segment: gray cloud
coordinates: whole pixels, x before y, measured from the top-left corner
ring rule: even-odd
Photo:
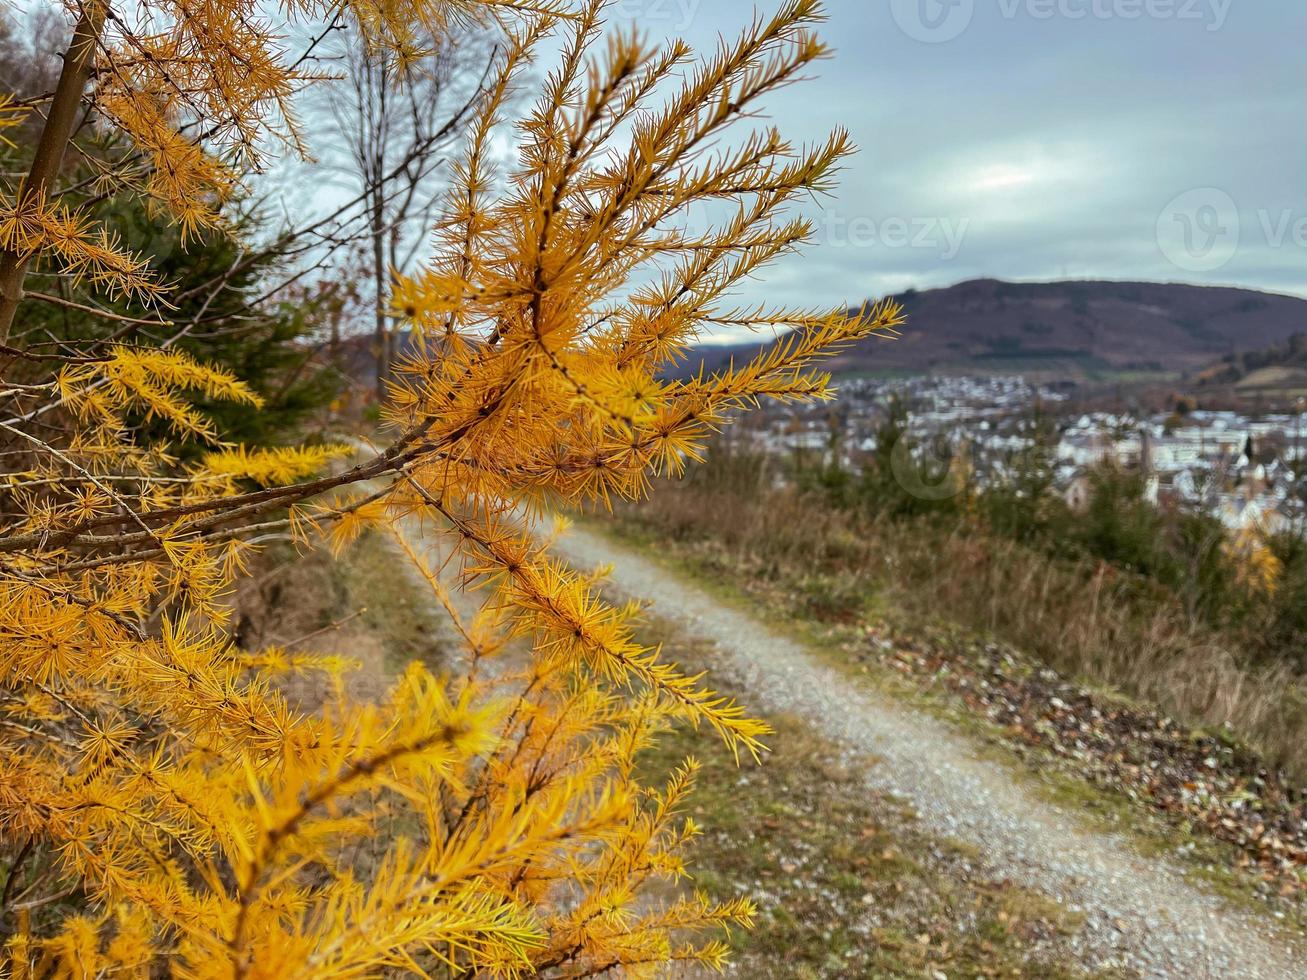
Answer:
[[[818,139],[833,125],[847,125],[863,151],[849,164],[837,194],[806,209],[818,223],[818,242],[800,256],[785,258],[744,290],[742,298],[808,305],[856,300],[909,286],[930,287],[982,275],[1016,279],[1092,277],[1234,284],[1307,295],[1307,200],[1301,40],[1307,36],[1307,7],[1298,0],[829,0],[825,35],[838,50],[813,79],[770,100],[771,119],[794,139]],[[616,16],[656,34],[680,34],[701,50],[739,29],[750,13],[738,0],[624,0]]]

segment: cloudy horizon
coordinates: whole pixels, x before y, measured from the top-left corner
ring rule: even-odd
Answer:
[[[1305,72],[1295,43],[1307,34],[1307,5],[1276,0],[829,0],[823,37],[837,49],[810,79],[768,99],[768,120],[797,142],[818,140],[837,124],[848,127],[861,151],[848,163],[836,192],[805,207],[817,226],[814,245],[769,267],[742,292],[745,299],[806,305],[846,302],[911,288],[933,288],[983,276],[1012,280],[1113,279],[1232,285],[1307,296],[1307,195],[1303,195],[1301,108],[1296,104]],[[653,35],[682,35],[701,53],[741,29],[752,9],[736,0],[617,0],[610,20],[637,26]]]

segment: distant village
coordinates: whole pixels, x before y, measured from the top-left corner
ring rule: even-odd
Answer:
[[[1307,414],[1246,414],[1235,411],[1206,411],[1180,404],[1172,411],[1154,414],[1073,410],[1067,392],[1032,384],[1020,376],[990,377],[925,376],[899,379],[857,379],[840,381],[838,401],[823,408],[779,406],[766,411],[744,437],[762,450],[774,453],[840,454],[844,463],[854,466],[873,449],[895,399],[906,409],[906,432],[914,452],[950,453],[967,461],[971,477],[981,484],[1007,476],[1033,447],[1036,415],[1044,417],[1044,438],[1055,459],[1056,487],[1074,508],[1088,504],[1090,469],[1108,460],[1145,477],[1145,497],[1156,504],[1187,506],[1214,514],[1232,530],[1255,528],[1276,532],[1303,525],[1304,507],[1299,488],[1300,461],[1307,452]]]

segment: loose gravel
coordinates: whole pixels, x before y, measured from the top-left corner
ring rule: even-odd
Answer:
[[[721,655],[713,673],[751,696],[750,706],[763,713],[790,713],[850,749],[850,758],[869,753],[880,761],[866,772],[868,784],[909,800],[927,829],[979,847],[992,867],[1021,885],[1041,891],[1086,917],[1078,951],[1089,968],[1125,968],[1151,978],[1307,978],[1307,964],[1297,941],[1278,933],[1260,918],[1233,910],[1218,897],[1196,889],[1173,864],[1136,854],[1122,839],[1090,829],[1077,816],[1035,797],[1008,772],[979,758],[968,739],[934,718],[862,688],[797,643],[774,632],[756,618],[720,602],[666,570],[599,535],[574,527],[553,549],[579,568],[613,563],[612,586],[621,593],[652,602],[654,613],[714,642]]]

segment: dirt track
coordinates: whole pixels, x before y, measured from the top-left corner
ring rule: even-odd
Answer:
[[[554,549],[581,569],[613,563],[612,587],[624,595],[652,602],[654,614],[711,639],[721,655],[714,672],[748,695],[757,711],[790,713],[859,755],[869,752],[883,762],[867,772],[868,783],[910,800],[929,829],[980,847],[994,866],[1008,877],[1083,912],[1087,920],[1081,952],[1086,966],[1125,967],[1150,978],[1307,978],[1307,959],[1260,919],[1231,910],[1221,899],[1198,890],[1166,862],[1139,856],[1122,841],[1087,828],[1080,819],[1041,800],[1001,768],[978,758],[969,741],[934,718],[860,688],[805,648],[619,544],[581,528],[573,528]]]

